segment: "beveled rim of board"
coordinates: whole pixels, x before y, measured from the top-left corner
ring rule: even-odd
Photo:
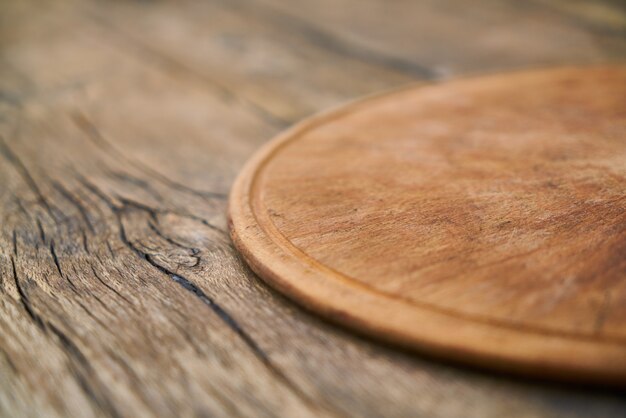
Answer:
[[[607,66],[583,66],[509,72],[504,74],[468,77],[443,82],[417,83],[358,99],[313,116],[294,125],[263,146],[245,165],[233,185],[229,200],[229,227],[232,240],[251,269],[270,285],[312,311],[357,331],[431,356],[471,365],[528,376],[597,384],[626,385],[626,347],[619,342],[516,326],[502,322],[448,312],[429,305],[410,302],[371,288],[318,262],[294,246],[274,225],[260,198],[257,186],[267,163],[287,144],[298,139],[300,135],[370,104],[410,90],[441,88],[442,83],[451,86],[461,83],[492,80],[531,73],[591,70]],[[626,68],[622,63],[610,67]]]

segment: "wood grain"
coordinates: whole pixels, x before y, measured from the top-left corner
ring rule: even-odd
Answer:
[[[253,269],[271,284],[333,320],[389,340],[439,356],[527,374],[626,384],[626,172],[626,66],[617,66],[514,73],[408,89],[358,102],[304,122],[270,143],[249,163],[236,182],[230,200],[231,236]]]
[[[528,417],[622,417],[626,404],[618,393],[536,383],[448,365],[364,339],[310,315],[263,284],[241,261],[227,234],[226,196],[243,163],[266,141],[302,117],[355,97],[414,81],[529,66],[623,60],[626,42],[615,17],[624,16],[617,3],[601,3],[608,12],[590,18],[564,3],[560,7],[510,1],[474,3],[454,1],[431,3],[400,2],[382,14],[380,8],[389,3],[342,1],[328,3],[249,1],[60,1],[10,0],[0,1],[0,417],[199,416]],[[430,28],[409,19],[441,20],[451,12],[465,17],[438,26],[438,36],[426,42]],[[490,26],[500,28],[505,36],[488,37]],[[471,54],[491,44],[490,54]],[[334,19],[322,17],[332,9]],[[523,40],[532,34],[532,46]]]

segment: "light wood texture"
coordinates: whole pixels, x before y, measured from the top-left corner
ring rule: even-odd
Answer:
[[[250,162],[236,182],[230,199],[231,233],[235,243],[256,273],[295,299],[337,321],[379,337],[445,358],[528,374],[626,385],[626,66],[515,73],[412,88],[357,102],[303,122],[269,144]]]
[[[311,315],[265,285],[242,263],[227,234],[226,198],[237,172],[260,146],[298,119],[355,97],[415,81],[524,67],[624,60],[625,45],[619,3],[601,2],[600,13],[582,13],[584,2],[555,3],[504,1],[464,2],[358,1],[65,1],[2,0],[0,12],[0,417],[278,416],[446,417],[623,417],[626,403],[619,393],[542,384],[449,365],[362,338]]]

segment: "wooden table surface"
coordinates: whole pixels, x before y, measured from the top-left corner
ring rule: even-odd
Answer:
[[[462,1],[306,0],[128,1],[67,1],[3,0],[0,13],[0,417],[262,416],[469,417],[624,417],[626,398],[616,391],[537,382],[455,366],[373,342],[318,319],[267,287],[244,265],[227,234],[226,199],[233,180],[247,158],[274,135],[305,116],[362,95],[408,83],[517,69],[625,61],[626,55],[626,13],[619,1]]]

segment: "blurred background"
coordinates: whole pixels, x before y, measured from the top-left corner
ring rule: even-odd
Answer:
[[[228,192],[219,179],[196,178],[192,168],[198,158],[198,164],[218,164],[231,179],[242,162],[238,159],[234,170],[228,155],[215,155],[209,160],[194,154],[191,137],[219,141],[219,131],[233,129],[239,142],[266,140],[282,128],[306,116],[356,97],[408,83],[517,69],[623,61],[626,56],[626,13],[620,0],[534,0],[530,1],[498,0],[465,1],[297,0],[125,1],[69,0],[63,1],[3,0],[0,15],[0,91],[4,101],[15,102],[26,96],[80,94],[95,107],[113,105],[106,113],[134,117],[126,123],[146,129],[156,117],[169,121],[152,134],[151,143],[171,140],[173,134],[165,129],[184,130],[187,138],[167,153],[167,158],[188,158],[189,170],[173,174],[199,186]],[[267,131],[239,132],[245,124],[236,112],[245,112],[245,118],[259,118]],[[139,140],[133,148],[140,154],[149,152]],[[193,92],[185,95],[178,85],[182,83]],[[215,104],[229,110],[207,110]]]

